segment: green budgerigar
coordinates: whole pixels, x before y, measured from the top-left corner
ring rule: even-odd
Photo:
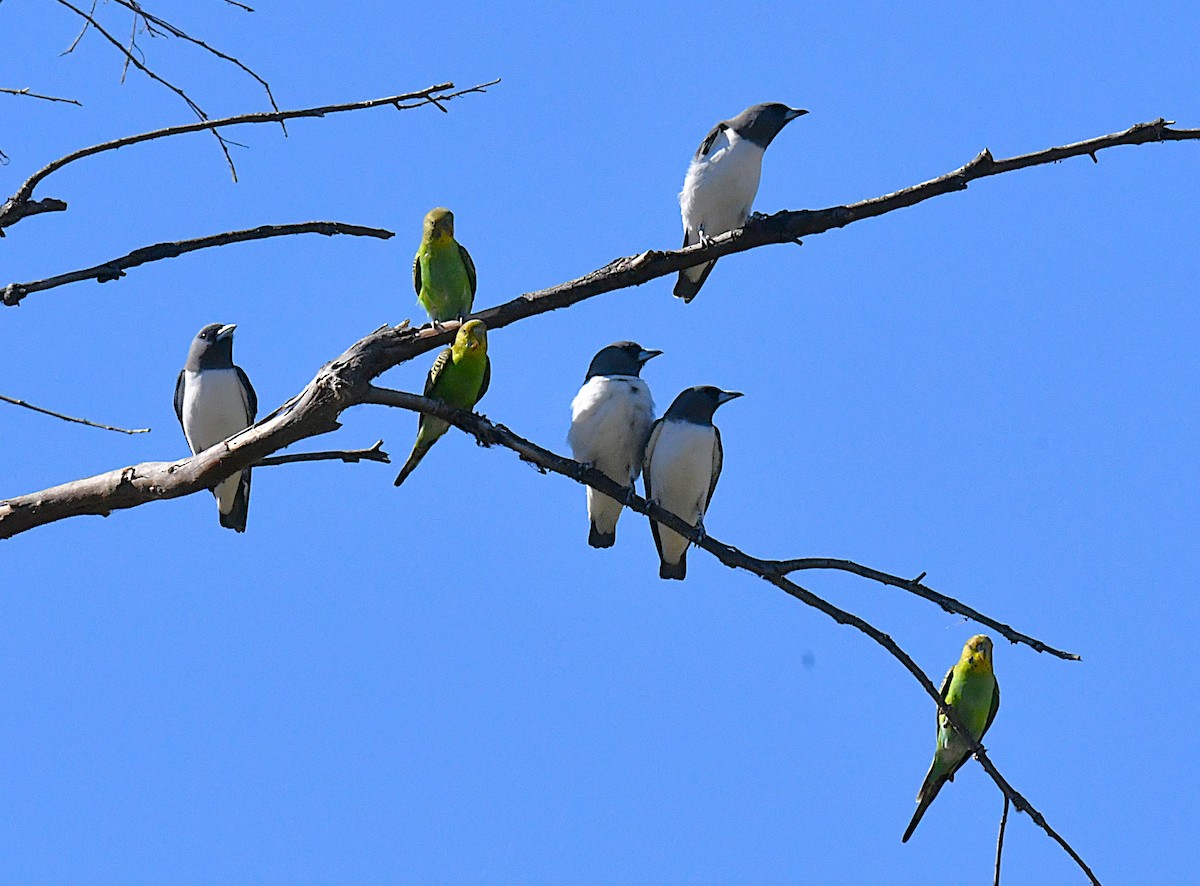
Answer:
[[[413,262],[413,281],[418,300],[435,323],[467,316],[471,311],[477,286],[476,269],[468,251],[454,239],[454,214],[446,208],[438,207],[429,211],[424,220],[422,240]]]
[[[993,669],[993,643],[986,635],[974,635],[965,644],[959,662],[947,673],[940,690],[941,697],[956,713],[977,741],[981,740],[994,720],[999,705],[1000,693]],[[951,780],[970,755],[970,750],[961,736],[939,711],[937,730],[937,743],[932,764],[917,796],[917,808],[902,838],[902,842],[908,841],[929,806],[945,783]]]
[[[472,319],[459,328],[452,346],[441,351],[428,374],[423,395],[462,409],[471,410],[487,391],[490,381],[490,361],[487,354],[487,329],[482,321]],[[449,422],[422,413],[419,421],[418,434],[413,449],[395,481],[396,487],[401,485],[433,445],[450,427]]]

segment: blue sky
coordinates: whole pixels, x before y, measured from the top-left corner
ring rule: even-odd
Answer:
[[[582,489],[451,432],[399,492],[391,465],[301,464],[257,471],[246,536],[220,529],[208,494],[44,527],[0,544],[0,784],[4,877],[19,883],[838,882],[988,882],[1002,797],[974,762],[938,798],[909,845],[899,843],[933,747],[934,706],[884,650],[759,581],[693,552],[686,583],[660,583],[646,521],[625,515],[612,551],[588,549]],[[1200,16],[1187,3],[1010,3],[973,16],[956,5],[719,6],[422,4],[259,4],[252,16],[216,0],[149,7],[266,75],[283,108],[370,98],[451,80],[462,86],[503,77],[488,94],[455,100],[449,112],[380,110],[233,132],[241,181],[234,185],[211,138],[201,134],[127,148],[70,165],[39,189],[71,206],[8,229],[0,286],[90,265],[146,244],[271,223],[324,219],[391,228],[393,241],[306,236],[215,249],[137,269],[116,284],[71,284],[0,312],[0,393],[153,433],[125,438],[0,405],[0,498],[137,462],[185,456],[171,395],[191,337],[207,322],[237,322],[236,360],[252,377],[265,412],[298,391],[322,363],[380,324],[417,316],[408,273],[425,211],[448,205],[479,269],[478,308],[581,275],[618,256],[679,244],[678,192],[689,156],[713,122],[768,99],[810,109],[770,147],[756,209],[819,208],[889,192],[956,168],[985,147],[1002,157],[1106,133],[1161,116],[1195,128]],[[1076,847],[1104,882],[1178,882],[1195,871],[1194,665],[1188,638],[1200,617],[1197,308],[1199,144],[1134,147],[988,179],[952,195],[814,238],[723,259],[694,303],[682,306],[662,279],[495,332],[492,387],[480,411],[563,453],[571,400],[596,349],[624,337],[665,352],[645,373],[661,410],[682,387],[709,382],[747,394],[718,413],[727,462],[706,523],[711,534],[761,557],[844,556],[928,583],[1021,630],[1084,656],[1071,664],[996,640],[1003,704],[987,742],[993,761]],[[119,58],[92,33],[63,58],[78,24],[57,4],[10,0],[0,5],[0,85],[78,98],[83,109],[0,95],[0,190],[9,195],[34,168],[83,145],[191,119],[177,98],[133,71],[122,86]],[[878,624],[938,680],[977,627],[903,593],[848,578],[805,574],[805,585]],[[148,62],[216,116],[265,108],[253,82],[183,44],[141,38]],[[1024,816],[1009,818],[1004,882],[1085,882],[1068,858]],[[364,406],[310,448],[367,446],[378,438],[401,460],[416,433],[414,415]],[[388,373],[385,383],[419,391],[428,360]],[[116,8],[101,9],[118,34],[129,26]]]

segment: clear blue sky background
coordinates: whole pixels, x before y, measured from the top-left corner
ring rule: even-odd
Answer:
[[[220,529],[208,494],[44,527],[0,544],[0,879],[16,883],[773,882],[988,883],[1002,797],[974,762],[941,796],[908,846],[898,842],[933,748],[934,705],[882,649],[759,581],[694,552],[686,583],[660,583],[646,521],[626,515],[613,551],[588,549],[582,489],[451,432],[400,492],[391,487],[395,466],[312,464],[258,471],[246,536]],[[253,16],[216,0],[149,7],[263,72],[284,108],[373,98],[445,81],[504,83],[440,111],[376,111],[234,131],[241,182],[234,186],[212,139],[200,133],[74,163],[41,186],[71,209],[21,222],[0,245],[0,285],[90,265],[149,243],[271,223],[327,219],[391,228],[393,241],[308,236],[221,248],[138,269],[116,284],[76,283],[0,311],[0,393],[154,433],[132,438],[69,425],[0,403],[0,497],[135,463],[186,455],[171,396],[192,335],[206,322],[237,322],[236,355],[267,411],[300,389],[322,363],[377,326],[416,316],[408,272],[426,210],[448,205],[479,268],[479,308],[584,274],[615,257],[679,243],[678,192],[689,156],[712,123],[767,99],[811,109],[771,146],[756,208],[818,208],[886,193],[956,168],[986,146],[1001,157],[1110,132],[1160,116],[1200,127],[1200,20],[1194,3],[1007,3],[977,14],[947,2],[909,13],[888,2],[805,5],[489,4],[259,3]],[[481,411],[562,452],[572,398],[596,349],[623,337],[666,351],[645,373],[661,409],[685,386],[708,382],[748,394],[719,413],[727,464],[707,522],[713,535],[761,556],[839,555],[912,576],[1085,659],[1072,664],[997,642],[1004,703],[987,742],[995,762],[1109,883],[1185,882],[1197,868],[1194,749],[1200,514],[1197,462],[1200,143],[1132,147],[981,181],[966,191],[806,241],[723,259],[698,299],[685,308],[662,279],[494,333],[492,386]],[[44,163],[86,144],[191,119],[179,100],[135,71],[120,85],[120,58],[93,33],[62,59],[79,23],[56,3],[10,0],[0,7],[0,85],[80,98],[83,109],[0,95],[3,194]],[[891,588],[811,573],[807,585],[886,629],[937,682],[977,626]],[[255,83],[183,43],[141,37],[147,60],[216,116],[265,108]],[[1005,883],[1083,883],[1071,861],[1022,815],[1009,820]],[[380,436],[396,458],[408,452],[417,419],[400,411],[361,407],[312,448],[367,446]],[[419,391],[427,359],[389,373],[387,383]],[[124,36],[128,18],[102,3],[103,19]]]

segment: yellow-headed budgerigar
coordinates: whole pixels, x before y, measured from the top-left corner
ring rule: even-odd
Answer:
[[[490,381],[490,361],[487,354],[487,329],[482,321],[472,319],[459,328],[452,346],[440,352],[428,374],[423,395],[465,410],[471,410],[487,391]],[[419,419],[418,434],[411,453],[394,482],[396,486],[400,486],[434,444],[450,427],[449,422],[423,413]]]
[[[999,705],[1000,693],[993,669],[993,643],[986,635],[974,635],[965,644],[959,662],[947,673],[940,690],[941,698],[952,708],[975,739],[980,741],[994,720]],[[951,780],[972,753],[964,740],[939,711],[937,727],[937,743],[933,761],[917,796],[918,806],[902,838],[902,842],[907,842],[927,809],[945,783]]]
[[[424,220],[422,240],[413,262],[413,281],[418,300],[434,322],[463,318],[471,312],[477,285],[476,269],[468,251],[454,239],[454,214],[446,208],[438,207],[429,211]]]

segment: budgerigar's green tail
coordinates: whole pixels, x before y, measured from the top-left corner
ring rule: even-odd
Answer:
[[[902,838],[902,842],[907,842],[912,835],[926,811],[936,797],[943,785],[950,779],[939,771],[938,760],[934,760],[917,796],[917,808]]]
[[[426,427],[422,426],[410,455],[400,471],[394,482],[395,486],[399,487],[416,468],[424,457],[441,435],[428,434]]]

